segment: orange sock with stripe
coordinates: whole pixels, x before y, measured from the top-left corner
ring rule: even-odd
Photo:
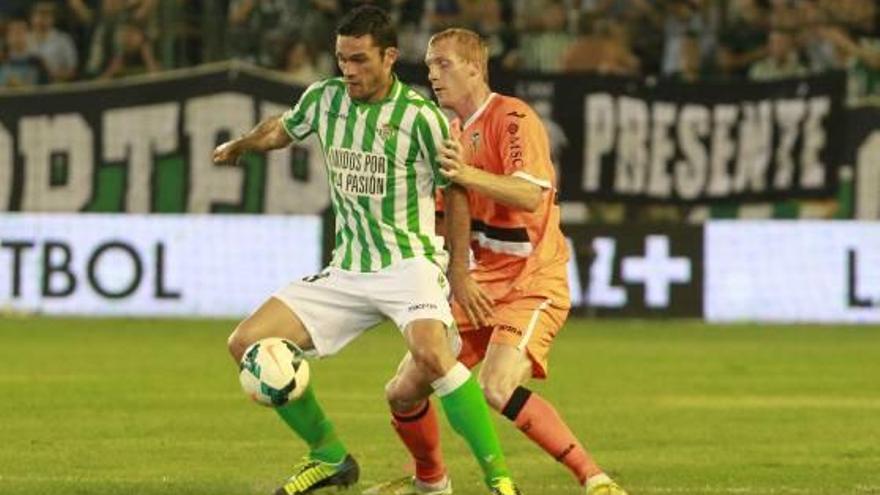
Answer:
[[[438,422],[435,410],[429,399],[424,404],[409,412],[401,414],[392,411],[392,425],[395,430],[411,454],[415,462],[416,472],[416,479],[426,483],[436,483],[444,479],[446,475],[446,470],[442,458]]]
[[[524,387],[517,387],[503,409],[502,414],[513,422],[517,428],[545,451],[567,467],[582,485],[591,477],[602,473],[602,471],[565,423],[551,404],[538,395]]]

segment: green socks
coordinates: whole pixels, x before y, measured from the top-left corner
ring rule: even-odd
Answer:
[[[348,451],[337,436],[332,422],[326,417],[317,400],[311,385],[309,385],[301,397],[281,407],[275,409],[284,422],[301,438],[309,445],[311,458],[330,463],[337,463],[343,460]]]
[[[449,421],[454,430],[466,440],[482,469],[487,483],[494,478],[510,476],[490,414],[481,389],[467,368],[459,362],[443,377],[432,383],[434,389]]]

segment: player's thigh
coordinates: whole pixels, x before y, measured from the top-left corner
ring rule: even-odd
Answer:
[[[568,300],[559,305],[549,298],[536,296],[528,296],[496,305],[495,324],[489,343],[513,347],[528,357],[532,364],[532,376],[536,378],[546,378],[548,370],[548,361],[551,345],[566,319],[569,311]]]
[[[393,321],[403,334],[415,365],[425,368],[427,373],[438,378],[454,365],[460,345],[448,301],[449,288],[444,272],[435,264],[422,256],[400,261],[373,275],[370,295],[379,310]]]
[[[312,354],[320,356],[328,356],[337,352],[367,329],[382,321],[382,317],[349,273],[330,268],[318,275],[293,282],[275,292],[267,302],[238,326],[230,339],[230,349],[234,355],[242,353],[247,346],[260,339],[273,336],[287,338]]]
[[[229,349],[235,359],[239,360],[248,346],[262,339],[270,337],[280,337],[290,340],[304,350],[309,350],[313,348],[312,340],[299,317],[286,305],[275,298],[268,298],[255,312],[239,323],[229,338]]]
[[[451,326],[454,322],[448,300],[449,288],[445,274],[441,268],[423,256],[400,261],[373,275],[370,290],[370,296],[379,310],[394,322],[401,331],[407,329],[411,323],[420,320],[437,320],[445,327]]]
[[[404,413],[411,411],[424,400],[432,394],[431,378],[421,367],[416,365],[411,353],[408,352],[401,361],[395,375],[386,386],[386,397],[391,407],[395,412]]]
[[[365,331],[383,321],[384,317],[369,297],[369,279],[363,273],[351,272],[331,267],[317,275],[294,282],[275,292],[273,296],[289,308],[298,317],[311,340],[314,353],[320,356],[329,356],[336,353]]]

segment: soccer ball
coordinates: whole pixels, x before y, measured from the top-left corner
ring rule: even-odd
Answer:
[[[308,362],[304,360],[303,351],[290,341],[285,339],[272,337],[258,341],[247,348],[241,361],[239,379],[245,393],[259,404],[271,407],[282,406],[300,397],[308,386],[310,373]]]

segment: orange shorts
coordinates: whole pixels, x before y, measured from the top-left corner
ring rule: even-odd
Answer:
[[[462,340],[462,348],[458,358],[462,363],[471,368],[483,360],[490,343],[512,346],[525,351],[532,362],[532,377],[537,378],[546,378],[548,371],[548,357],[551,344],[567,317],[570,307],[570,302],[567,298],[561,301],[538,295],[523,295],[518,297],[496,302],[491,326],[475,327],[458,304],[453,302],[452,309]]]

